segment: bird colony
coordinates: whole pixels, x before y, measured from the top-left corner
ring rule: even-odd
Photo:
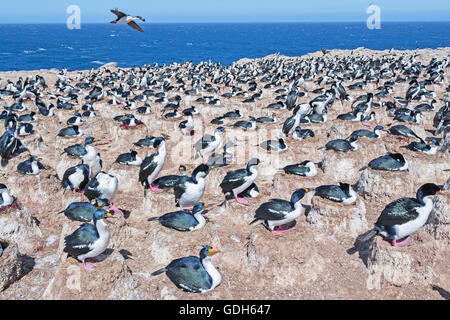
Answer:
[[[299,57],[270,56],[259,59],[242,59],[228,66],[210,62],[120,68],[114,63],[86,71],[48,70],[0,73],[1,132],[0,209],[0,297],[17,299],[247,299],[438,298],[449,289],[449,176],[450,88],[448,78],[450,50],[374,51],[362,49],[322,51]]]

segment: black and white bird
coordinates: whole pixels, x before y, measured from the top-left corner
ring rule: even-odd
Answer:
[[[318,196],[322,198],[327,199],[334,202],[338,202],[346,204],[353,204],[356,200],[357,196],[356,192],[350,184],[346,183],[341,183],[338,185],[326,185],[320,186],[315,188],[315,196]]]
[[[71,234],[65,237],[65,243],[64,252],[67,252],[71,256],[82,262],[83,266],[86,271],[92,271],[95,267],[86,261],[87,259],[96,257],[105,251],[110,241],[110,234],[107,226],[105,222],[110,222],[106,219],[112,217],[112,214],[102,209],[97,209],[93,216],[93,224],[85,223],[77,229]]]
[[[154,180],[153,183],[154,186],[159,189],[164,189],[173,188],[178,181],[180,177],[185,175],[187,169],[184,165],[180,165],[178,169],[180,175],[169,175],[160,177]]]
[[[110,174],[104,172],[100,172],[93,178],[88,182],[86,186],[84,191],[84,195],[91,201],[97,199],[108,199],[111,205],[109,209],[115,212],[119,213],[123,215],[123,212],[115,206],[114,201],[118,188],[118,178]]]
[[[301,129],[300,125],[295,128],[293,135],[292,133],[292,137],[296,140],[304,140],[315,136],[314,132],[310,129]]]
[[[186,114],[187,118],[188,119],[181,122],[180,122],[179,126],[178,126],[181,131],[183,135],[187,135],[190,136],[194,135],[194,131],[193,129],[195,125],[195,124],[192,113],[189,112]]]
[[[283,125],[282,129],[282,133],[286,136],[292,137],[293,134],[297,126],[299,125],[300,121],[301,113],[297,111],[299,111],[299,107],[298,106],[294,108],[293,115],[292,115],[286,119]]]
[[[147,21],[143,18],[139,16],[133,17],[120,11],[116,10],[111,10],[111,12],[115,14],[118,18],[115,20],[110,22],[110,23],[115,24],[127,24],[134,29],[135,29],[141,32],[144,32],[141,27],[139,27],[135,21],[140,20],[144,22]]]
[[[316,165],[312,161],[306,160],[298,164],[288,165],[282,168],[286,174],[296,175],[300,176],[313,177],[317,175],[317,170]],[[321,166],[321,163],[319,163],[319,166]]]
[[[153,147],[157,151],[149,156],[145,157],[140,166],[139,177],[139,181],[144,187],[144,193],[146,193],[146,189],[150,188],[153,191],[163,191],[152,183],[161,170],[166,160],[166,143],[164,138],[159,137],[155,139],[154,138]]]
[[[62,154],[66,153],[67,155],[71,157],[78,158],[82,157],[87,154],[86,146],[92,144],[97,140],[93,137],[87,137],[84,142],[84,146],[80,144],[71,145],[71,146],[64,148],[64,152],[60,154]]]
[[[83,135],[83,131],[77,126],[75,125],[76,126],[72,126],[66,127],[64,128],[59,131],[58,136],[63,137],[78,137]]]
[[[19,140],[16,134],[16,124],[17,123],[13,122],[11,127],[8,123],[6,126],[6,130],[3,134],[0,139],[0,148],[1,162],[1,166],[4,167],[8,164],[9,159],[14,156],[14,151],[16,150],[19,143]]]
[[[165,273],[168,277],[177,287],[186,291],[197,293],[204,293],[214,289],[222,282],[222,276],[213,265],[210,257],[218,252],[213,248],[209,246],[204,246],[200,252],[199,257],[191,256],[186,257],[173,260],[169,265],[152,273],[152,277],[164,273]]]
[[[174,229],[180,231],[192,231],[200,229],[204,227],[206,223],[206,220],[204,216],[207,212],[203,210],[207,207],[207,203],[202,202],[195,205],[193,208],[192,212],[185,210],[171,212],[159,217],[153,217],[148,219],[148,221],[159,221],[160,224],[168,228]]]
[[[89,222],[93,220],[94,215],[98,208],[104,208],[109,207],[110,203],[108,199],[96,199],[95,203],[94,205],[88,202],[74,202],[69,205],[65,210],[58,212],[64,214],[67,218],[73,221],[85,222]]]
[[[376,139],[381,137],[381,131],[383,130],[383,126],[376,126],[373,131],[371,131],[367,129],[361,129],[353,131],[350,135],[351,136],[349,137],[354,136],[358,138],[362,138],[363,137],[371,139]]]
[[[384,208],[375,224],[374,228],[363,234],[357,238],[357,242],[366,242],[374,238],[378,234],[392,241],[392,245],[399,247],[406,246],[409,242],[409,236],[423,226],[426,222],[433,208],[433,197],[442,190],[442,187],[432,183],[428,183],[421,186],[416,193],[416,198],[401,198],[390,203]]]
[[[1,183],[0,184],[0,211],[4,210],[14,205],[15,203],[15,198],[9,192],[7,186]]]
[[[65,190],[69,189],[75,192],[82,192],[89,181],[90,173],[90,169],[88,165],[84,164],[80,164],[70,168],[65,171],[63,177],[62,181],[62,185]]]
[[[401,136],[409,138],[416,138],[420,140],[421,141],[423,141],[423,139],[421,138],[409,128],[407,126],[403,125],[395,125],[386,130],[389,134],[397,136]]]
[[[120,154],[115,161],[115,163],[123,164],[128,165],[136,166],[140,166],[143,160],[142,159],[137,153],[137,152],[131,149],[129,153]]]
[[[408,149],[412,151],[424,153],[428,155],[435,155],[439,146],[435,141],[436,140],[430,140],[426,141],[422,141],[418,142],[416,141],[412,142],[406,146],[402,146],[402,148],[404,148]]]
[[[333,150],[339,152],[347,152],[351,150],[358,150],[358,146],[355,142],[359,139],[355,136],[351,136],[348,140],[340,139],[336,139],[328,142],[325,146],[321,147],[318,148],[318,150],[325,148],[327,150]]]
[[[228,171],[226,175],[220,184],[222,192],[225,196],[225,202],[230,199],[234,198],[239,203],[247,206],[249,205],[248,201],[244,198],[240,198],[239,195],[240,194],[253,184],[256,179],[258,174],[256,166],[260,163],[260,160],[256,158],[252,158],[248,163],[246,169],[241,169],[230,171]]]
[[[388,153],[385,155],[374,159],[369,162],[368,166],[362,168],[360,171],[365,169],[368,167],[374,170],[393,171],[403,171],[408,170],[408,162],[402,154],[398,153]]]
[[[186,208],[192,207],[196,205],[201,199],[204,193],[206,186],[206,178],[209,173],[209,168],[206,164],[202,164],[197,167],[193,170],[191,177],[185,176],[181,176],[174,186],[175,203],[177,207]]]
[[[16,170],[22,174],[31,175],[35,175],[39,174],[39,172],[45,169],[45,168],[39,160],[40,160],[40,158],[36,156],[31,155],[28,160],[25,161],[18,164],[17,168],[18,169]]]
[[[196,153],[194,158],[202,157],[204,164],[208,161],[207,157],[209,157],[222,143],[223,139],[222,137],[226,131],[226,129],[222,127],[218,127],[215,131],[213,136],[206,134],[198,141],[194,144],[194,148]]]
[[[277,139],[279,140],[269,140],[265,141],[258,145],[262,148],[270,152],[271,151],[280,152],[286,150],[287,150],[287,146],[283,139],[281,138]]]
[[[262,221],[263,225],[271,231],[272,235],[278,235],[282,233],[288,232],[293,230],[293,228],[284,229],[283,226],[290,225],[293,221],[301,216],[306,211],[301,202],[304,197],[311,189],[304,188],[295,190],[291,196],[290,201],[279,199],[272,199],[268,202],[262,203],[255,213],[254,220],[249,224],[252,224],[258,221]]]

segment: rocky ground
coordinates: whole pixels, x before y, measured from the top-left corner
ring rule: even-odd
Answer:
[[[327,123],[307,125],[317,136],[307,141],[287,140],[288,150],[280,154],[270,154],[254,146],[259,142],[272,138],[290,113],[285,110],[275,111],[278,121],[252,133],[230,130],[227,137],[237,142],[237,163],[229,167],[213,169],[207,178],[207,188],[202,200],[210,204],[209,221],[200,231],[183,233],[165,228],[146,219],[175,210],[173,193],[148,193],[146,200],[138,180],[139,168],[113,164],[118,155],[133,147],[143,157],[152,150],[134,147],[132,143],[148,135],[167,136],[167,160],[160,175],[175,174],[180,163],[186,165],[189,173],[200,163],[189,154],[193,144],[204,132],[213,133],[211,119],[242,105],[237,98],[222,99],[222,108],[193,103],[197,97],[185,98],[181,107],[192,105],[200,107],[201,114],[196,116],[196,135],[184,138],[174,127],[179,121],[163,120],[160,115],[161,104],[151,103],[153,115],[137,115],[146,125],[132,130],[123,129],[111,118],[125,112],[119,107],[102,103],[96,105],[97,118],[86,120],[83,137],[69,139],[56,136],[73,112],[57,110],[56,116],[34,123],[36,134],[21,140],[49,168],[36,176],[21,176],[15,168],[29,156],[25,154],[10,161],[7,167],[0,169],[0,179],[18,199],[19,208],[12,208],[0,213],[0,241],[8,244],[0,258],[0,299],[342,299],[447,299],[450,288],[450,192],[448,188],[435,198],[435,207],[426,226],[413,235],[409,247],[397,248],[377,236],[371,248],[353,248],[355,237],[371,228],[386,204],[401,197],[414,197],[417,189],[426,182],[448,185],[449,173],[441,170],[450,168],[450,154],[439,152],[433,156],[413,152],[399,147],[408,144],[386,134],[374,141],[362,140],[357,151],[345,154],[316,149],[332,139],[345,138],[354,130],[363,128],[360,123],[334,120],[337,115],[350,110],[350,102],[336,103],[329,111]],[[101,153],[104,170],[120,178],[116,204],[126,212],[125,217],[118,216],[114,225],[110,225],[111,240],[107,250],[95,265],[94,272],[85,272],[80,263],[63,252],[64,238],[80,225],[57,213],[82,197],[62,190],[60,180],[65,170],[80,162],[61,154],[64,147],[83,142],[86,135],[97,137],[97,150]],[[359,195],[355,205],[340,205],[316,198],[310,193],[304,202],[310,209],[307,215],[299,218],[295,231],[275,237],[260,224],[249,225],[258,206],[271,198],[289,199],[293,189],[340,182],[358,184]],[[165,275],[151,277],[152,272],[165,266],[173,259],[198,253],[206,243],[221,251],[211,259],[222,275],[222,284],[207,294],[186,293],[176,288]],[[245,159],[256,154],[261,160],[256,182],[262,194],[245,207],[233,201],[224,209],[216,207],[224,199],[218,186],[228,170],[245,167]],[[388,151],[402,152],[410,163],[409,172],[390,173],[367,170],[359,171],[371,160]],[[317,176],[312,178],[289,176],[276,169],[305,160],[323,161],[324,165]],[[245,107],[247,115],[270,115],[272,110],[263,108],[273,101],[273,89],[266,89],[258,102]],[[1,78],[16,81],[19,76],[41,74],[51,88],[54,84],[58,70],[0,73]],[[432,57],[445,58],[450,56],[450,48],[431,50],[419,50],[416,59],[427,65]],[[408,125],[421,136],[428,136],[424,129],[431,129],[434,112],[424,113],[423,125]],[[377,124],[387,127],[392,121],[383,109],[378,109],[372,128]],[[388,51],[373,51],[361,48],[353,51],[354,55],[383,56]],[[448,73],[444,85],[432,87],[438,97],[447,97],[445,91],[448,81]],[[408,82],[396,84],[395,96],[405,96]],[[351,54],[345,50],[329,51],[329,56]],[[310,90],[318,86],[308,80],[304,86]],[[314,96],[299,98],[300,103],[310,101]],[[355,90],[350,93],[354,97],[366,92]],[[29,110],[36,109],[33,102],[28,102]],[[75,78],[78,72],[69,72],[67,76]],[[322,56],[320,51],[307,56]],[[414,53],[395,51],[397,55]],[[277,56],[285,60],[299,59]],[[376,83],[368,86],[375,91]],[[245,59],[237,63],[250,62]]]

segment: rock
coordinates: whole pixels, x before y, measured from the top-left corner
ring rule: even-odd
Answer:
[[[20,209],[12,208],[0,213],[0,238],[9,242],[15,242],[19,246],[19,250],[23,252],[30,253],[34,252],[36,242],[43,236],[38,226],[37,221],[31,214],[30,209],[19,203]]]
[[[118,62],[110,62],[108,63],[107,63],[99,67],[98,69],[105,68],[116,68],[118,64],[116,63]]]
[[[366,209],[364,203],[361,199],[357,199],[356,203],[352,205],[346,205],[337,203],[314,196],[311,202],[311,210],[307,213],[306,220],[316,228],[318,228],[328,232],[328,235],[332,234],[333,235],[337,234],[355,237],[362,231],[367,230],[368,226],[366,215]]]
[[[329,177],[330,181],[345,182],[353,183],[358,178],[359,174],[359,169],[362,165],[354,153],[359,151],[354,151],[353,154],[341,153],[333,151],[327,151],[322,161],[322,167],[324,174]],[[348,151],[351,153],[352,151]]]
[[[388,199],[395,197],[400,198],[410,194],[415,194],[417,187],[415,190],[415,180],[406,171],[392,172],[368,169],[362,171],[360,176],[356,184],[356,190],[358,194],[368,200],[387,203]]]
[[[434,206],[427,223],[425,227],[428,232],[437,240],[444,240],[448,243],[450,243],[450,210],[449,191],[446,191],[445,194],[440,195],[434,198],[433,202]]]
[[[11,241],[4,250],[3,254],[0,259],[0,291],[2,291],[9,287],[12,284],[17,281],[29,272],[33,267],[34,263],[34,259],[20,253],[19,249],[17,244]]]
[[[392,246],[380,237],[376,237],[369,252],[368,266],[369,274],[366,285],[369,290],[380,289],[385,286],[383,282],[399,287],[405,286],[410,284],[419,285],[429,285],[433,282],[435,274],[433,271],[436,257],[436,251],[430,241],[423,243],[416,243],[405,248],[400,248]]]

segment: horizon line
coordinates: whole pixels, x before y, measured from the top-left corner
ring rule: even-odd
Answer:
[[[152,22],[140,23],[143,24],[234,24],[244,24],[259,23],[264,24],[279,23],[277,24],[286,23],[364,23],[367,21],[365,20],[327,21],[316,20],[318,21],[182,21]],[[381,23],[413,23],[417,22],[424,23],[422,22],[433,23],[450,23],[450,21],[440,20],[387,20]],[[66,24],[66,22],[61,22],[0,22],[0,25],[15,24],[15,25],[28,24]],[[111,24],[108,22],[101,21],[103,22],[85,22],[81,24]]]

